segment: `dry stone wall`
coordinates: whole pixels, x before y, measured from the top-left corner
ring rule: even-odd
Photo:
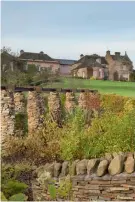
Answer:
[[[75,96],[73,92],[67,92],[66,95],[65,108],[67,112],[71,113],[74,109],[76,105],[75,98]]]
[[[31,92],[28,93],[27,103],[27,107],[28,123],[28,129],[29,133],[35,132],[35,131],[40,129],[42,126],[44,119],[45,108],[43,106],[43,100],[40,94],[41,93],[39,93],[35,91]]]
[[[15,109],[15,113],[25,113],[26,109],[25,104],[25,97],[23,93],[21,92],[16,92],[18,93],[14,93],[14,97]]]
[[[2,118],[2,135],[9,134],[14,134],[15,130],[14,129],[16,119],[16,115],[21,114],[20,118],[26,117],[24,118],[27,119],[28,125],[28,132],[31,133],[36,131],[42,127],[44,119],[45,112],[46,110],[44,94],[39,91],[34,91],[28,92],[27,99],[26,101],[26,99],[23,92],[19,92],[15,93],[6,91],[7,90],[2,90],[1,102],[2,104],[1,110]],[[48,97],[48,105],[51,116],[54,122],[55,121],[60,127],[61,125],[62,109],[60,97],[58,92],[50,92],[50,94]],[[72,113],[75,108],[77,105],[75,95],[73,92],[67,92],[66,95],[65,105],[65,109],[67,113]],[[87,108],[86,95],[82,92],[79,97],[78,104],[79,108],[85,109]],[[20,135],[24,132],[22,130],[23,126],[20,130],[16,128],[16,133],[17,131]],[[27,102],[27,107],[26,105]]]
[[[109,200],[110,201],[119,201],[123,200],[128,201],[135,201],[135,155],[132,153],[122,153],[118,154],[116,153],[112,155],[107,153],[103,158],[97,159],[89,159],[77,160],[71,163],[67,161],[62,163],[58,162],[48,163],[38,168],[34,172],[34,177],[32,183],[33,197],[35,201],[47,200],[51,200],[50,194],[40,181],[45,182],[47,178],[47,176],[51,176],[55,181],[55,185],[57,189],[58,188],[62,179],[69,177],[72,185],[72,188],[70,193],[71,195],[70,199],[77,201],[103,200],[105,201]],[[62,197],[56,200],[68,200]]]
[[[15,113],[15,109],[13,93],[11,92],[7,92],[9,91],[2,90],[1,93],[1,132],[2,136],[1,134],[2,142],[3,142],[5,137],[8,135],[13,135],[14,133],[14,125]]]
[[[83,92],[81,93],[80,93],[78,101],[79,107],[83,109],[87,109],[87,105],[86,94],[87,93]]]

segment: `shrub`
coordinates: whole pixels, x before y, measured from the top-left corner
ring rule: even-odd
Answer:
[[[95,157],[104,155],[105,152],[109,152],[109,153],[122,151],[125,152],[130,151],[134,151],[135,149],[135,110],[131,112],[123,115],[123,117],[120,117],[113,113],[107,112],[100,117],[94,119],[92,123],[92,125],[89,129],[88,134],[87,147],[84,148],[84,152],[86,157]]]
[[[2,191],[1,193],[1,200],[3,201],[26,201],[28,198],[25,194],[21,193],[15,194],[9,197],[9,199],[7,200],[4,194],[3,193]]]
[[[16,180],[9,180],[7,183],[2,186],[2,190],[5,196],[8,198],[13,195],[16,194],[23,192],[22,193],[27,189],[25,188],[29,187],[24,183],[20,182]]]
[[[69,116],[66,124],[63,128],[62,133],[63,133],[63,137],[61,137],[60,141],[61,155],[62,159],[71,160],[73,159],[82,157],[82,150],[83,144],[85,137],[84,138],[85,118],[85,113],[83,113],[83,111],[79,109],[76,109],[74,113]]]
[[[101,104],[101,109],[102,107],[105,111],[107,110],[111,111],[115,113],[118,113],[123,112],[124,108],[124,106],[126,102],[129,98],[113,94],[105,94],[107,95],[102,95],[100,96]]]
[[[16,161],[20,160],[20,161],[24,158],[26,149],[24,142],[25,139],[21,137],[9,136],[7,136],[4,142],[4,145],[2,145],[2,158],[6,160],[7,159],[11,161]]]
[[[21,193],[17,193],[19,194],[12,195],[9,199],[9,201],[27,201],[28,198],[25,194]]]
[[[90,110],[94,110],[98,111],[100,108],[100,95],[97,93],[86,93],[86,99],[87,109]]]
[[[4,194],[3,193],[2,191],[1,194],[1,201],[7,201],[7,200]]]
[[[2,163],[1,170],[1,189],[6,197],[6,198],[10,200],[9,197],[10,197],[15,194],[22,194],[24,192],[29,195],[29,197],[31,197],[30,194],[31,191],[29,189],[27,184],[24,183],[30,183],[26,180],[29,179],[30,179],[32,170],[31,165],[27,162],[17,163],[17,162],[14,164],[8,164]],[[28,176],[28,178],[25,177]]]
[[[30,134],[29,135],[25,140],[25,148],[26,146],[25,154],[26,158],[29,158],[31,162],[40,163],[38,162],[47,161],[51,161],[55,160],[59,158],[59,151],[60,149],[59,144],[59,140],[62,134],[61,132],[62,132],[55,122],[52,122],[48,115],[47,114],[45,121],[45,123],[43,129],[36,133]]]
[[[77,159],[99,157],[103,155],[107,152],[109,153],[122,151],[124,152],[131,151],[135,151],[135,110],[125,113],[121,116],[119,116],[115,113],[108,111],[102,114],[100,117],[98,116],[93,119],[90,127],[88,128],[84,127],[84,125],[79,126],[75,125],[74,124],[74,120],[73,122],[70,127],[70,128],[65,129],[64,135],[60,142],[61,150],[61,155],[64,160],[72,160]],[[81,114],[79,118],[79,123],[84,122],[84,118]]]
[[[43,129],[38,132],[33,133],[28,135],[23,138],[12,136],[6,138],[2,152],[2,157],[5,159],[11,160],[11,162],[21,161],[27,159],[28,159],[31,164],[38,164],[49,162],[56,160],[69,160],[93,157],[97,157],[102,155],[106,152],[121,151],[130,151],[134,149],[135,127],[135,100],[119,96],[113,95],[101,95],[101,97],[97,94],[86,94],[86,100],[88,105],[86,110],[76,108],[72,114],[66,114],[62,128],[59,128],[56,123],[51,121],[49,114],[47,114],[45,120],[44,124]],[[63,96],[63,104],[65,98]]]
[[[127,101],[124,106],[124,109],[126,112],[131,111],[135,109],[135,99],[131,99],[127,100]]]
[[[23,133],[22,135],[25,135],[28,131],[28,130],[27,115],[22,113],[19,113],[15,115],[15,129],[16,131],[19,130],[19,134],[21,130]]]
[[[129,80],[132,82],[135,82],[135,71],[131,73],[130,76]]]
[[[95,80],[97,79],[93,76],[89,78],[91,79],[89,80]]]

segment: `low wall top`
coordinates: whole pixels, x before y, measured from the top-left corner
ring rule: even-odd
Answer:
[[[87,89],[71,89],[55,88],[50,88],[34,87],[24,87],[8,86],[1,86],[1,90],[9,90],[9,89],[16,92],[24,92],[22,91],[26,92],[31,91],[35,91],[42,92],[40,91],[47,92],[57,92],[55,91],[60,92],[64,92],[62,93],[69,92],[90,92],[94,93],[98,92],[97,90]]]

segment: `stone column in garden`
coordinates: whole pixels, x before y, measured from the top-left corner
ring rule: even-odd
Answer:
[[[29,92],[31,91],[28,92],[27,103],[27,108],[28,124],[28,130],[29,134],[41,129],[43,125],[44,120],[44,116],[45,110],[43,103],[43,100],[41,96],[41,93],[40,93],[36,91]]]
[[[49,112],[53,121],[54,121],[60,126],[61,126],[62,118],[62,110],[60,97],[58,92],[50,92],[50,95],[48,97],[48,102]]]
[[[5,91],[7,90],[2,90],[1,93],[1,139],[3,144],[5,137],[6,139],[6,136],[10,135],[14,135],[14,131],[15,115],[15,108],[14,101],[13,92]]]
[[[78,99],[78,103],[80,108],[83,109],[87,109],[87,97],[86,92],[81,92]]]
[[[75,96],[73,92],[67,92],[66,95],[65,108],[67,112],[72,112],[74,109],[76,105],[75,98]]]
[[[15,113],[25,113],[26,109],[25,108],[25,98],[24,93],[20,92],[18,92],[14,94],[14,98],[15,108]]]

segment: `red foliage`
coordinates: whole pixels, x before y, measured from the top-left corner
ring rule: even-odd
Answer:
[[[88,93],[86,94],[86,98],[87,108],[90,109],[95,110],[99,110],[100,108],[100,95],[97,93]]]

